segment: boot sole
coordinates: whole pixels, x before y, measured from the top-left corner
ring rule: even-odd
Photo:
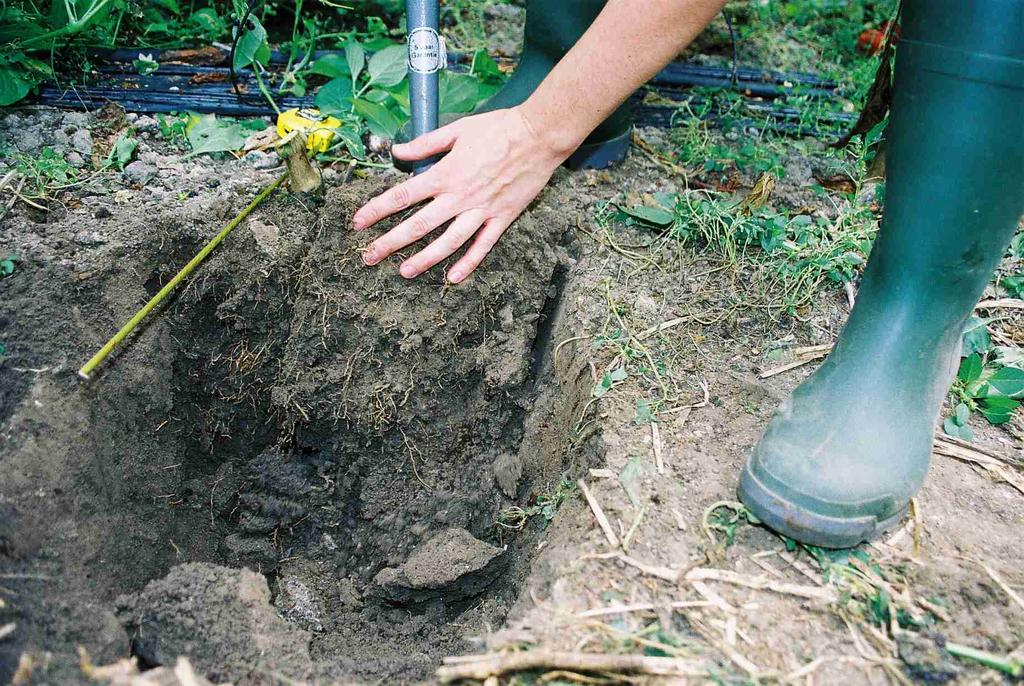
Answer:
[[[874,516],[839,518],[814,512],[771,491],[752,473],[748,464],[742,472],[739,488],[739,498],[767,527],[802,543],[828,548],[850,548],[874,539],[886,532],[895,529],[907,512],[907,505],[895,515],[881,520]]]
[[[624,159],[631,144],[632,125],[624,133],[604,141],[589,143],[585,142],[564,161],[562,166],[574,171],[589,169],[603,169],[619,162]]]

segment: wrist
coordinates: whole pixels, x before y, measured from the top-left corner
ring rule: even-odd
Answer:
[[[515,108],[532,138],[538,142],[551,156],[561,162],[574,152],[587,136],[586,132],[576,132],[571,125],[567,125],[564,119],[560,120],[556,117],[552,117],[540,106],[531,97]]]

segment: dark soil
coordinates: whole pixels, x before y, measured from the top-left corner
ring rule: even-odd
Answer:
[[[7,681],[23,651],[49,651],[54,656],[37,676],[66,684],[80,679],[74,647],[81,643],[97,662],[135,653],[145,665],[162,663],[186,653],[207,676],[240,684],[277,683],[275,673],[295,679],[371,678],[392,683],[425,679],[443,654],[466,650],[465,627],[501,623],[528,565],[526,537],[499,539],[493,523],[500,508],[524,500],[538,474],[560,471],[561,455],[551,441],[524,443],[524,427],[545,371],[550,322],[566,257],[555,249],[569,222],[552,210],[539,210],[517,222],[479,273],[460,288],[446,287],[440,269],[406,282],[392,263],[368,270],[358,255],[367,238],[348,229],[352,210],[386,183],[378,180],[331,187],[321,201],[278,193],[239,228],[167,305],[86,384],[73,370],[245,203],[247,198],[221,193],[202,205],[167,212],[141,202],[94,223],[120,237],[84,262],[30,261],[0,286],[0,330],[15,352],[0,368],[0,416],[6,433],[0,451],[0,582],[13,596],[0,622],[17,622],[14,638],[0,643],[0,680]],[[82,228],[70,217],[39,228],[51,237]]]

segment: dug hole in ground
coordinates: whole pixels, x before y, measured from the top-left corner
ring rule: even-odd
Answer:
[[[531,650],[679,658],[677,684],[790,679],[798,683],[971,682],[996,674],[946,654],[947,640],[1005,654],[1024,642],[1020,536],[1024,505],[1016,466],[1001,475],[974,462],[938,455],[911,522],[893,536],[840,561],[797,547],[733,515],[737,474],[772,412],[815,363],[763,378],[762,370],[800,358],[765,358],[770,349],[791,355],[832,342],[850,307],[842,290],[824,290],[792,317],[767,306],[771,288],[712,256],[665,241],[654,254],[648,234],[595,220],[602,203],[619,194],[678,190],[680,181],[641,153],[611,172],[561,173],[466,284],[446,287],[441,268],[408,282],[397,274],[397,259],[366,269],[358,256],[368,237],[349,230],[353,210],[398,178],[390,173],[330,173],[320,199],[279,192],[255,211],[88,384],[76,378],[76,368],[276,174],[237,161],[183,160],[153,147],[153,179],[97,179],[46,213],[20,203],[1,221],[0,245],[24,256],[16,274],[0,282],[0,331],[9,353],[0,366],[0,621],[0,679],[35,684],[88,684],[78,646],[98,665],[134,655],[142,666],[171,665],[182,655],[209,681],[238,684],[431,683],[446,656]],[[810,191],[812,162],[795,153],[773,200],[786,206],[827,205]],[[45,111],[10,116],[21,131],[96,124],[91,118]],[[977,446],[1001,455],[1020,450],[1019,439],[979,425]],[[572,681],[579,664],[542,664],[533,672]],[[652,388],[664,399],[653,425],[640,409]],[[595,504],[607,519],[608,532],[595,520]]]

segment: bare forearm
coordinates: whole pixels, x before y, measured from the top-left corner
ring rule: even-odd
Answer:
[[[560,154],[567,155],[580,144],[589,133],[636,90],[676,56],[711,20],[721,9],[726,0],[610,0],[585,34],[552,71],[520,109],[531,128]]]

